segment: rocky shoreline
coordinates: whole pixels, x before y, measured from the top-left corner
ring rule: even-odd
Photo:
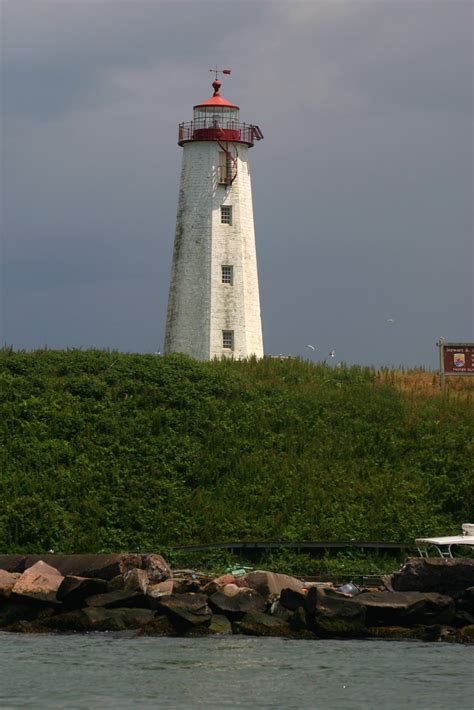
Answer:
[[[227,574],[215,579],[189,570],[171,570],[164,558],[157,554],[113,554],[109,555],[0,555],[0,630],[6,632],[37,633],[60,633],[133,630],[136,634],[154,636],[191,636],[241,634],[256,636],[275,636],[295,639],[350,638],[412,639],[466,643],[474,643],[474,559],[434,559],[408,558],[398,572],[383,579],[383,587],[359,587],[350,584],[337,588],[329,583],[308,583],[288,575],[264,571],[253,571],[239,575]]]

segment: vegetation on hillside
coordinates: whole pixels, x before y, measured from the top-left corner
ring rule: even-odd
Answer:
[[[89,552],[159,548],[202,542],[242,540],[412,540],[416,535],[458,533],[462,522],[474,520],[474,419],[471,395],[467,388],[443,394],[433,385],[431,395],[401,386],[402,374],[357,367],[334,368],[297,359],[199,363],[184,356],[135,355],[93,350],[14,352],[6,347],[0,351],[0,551],[26,551]]]

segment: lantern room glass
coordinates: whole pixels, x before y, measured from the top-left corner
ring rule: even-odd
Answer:
[[[220,106],[206,106],[194,108],[194,125],[195,129],[217,128],[235,130],[239,128],[239,110]]]

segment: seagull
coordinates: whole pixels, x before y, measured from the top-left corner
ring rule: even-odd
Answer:
[[[316,347],[310,344],[307,344],[306,347],[309,348],[314,351],[316,350]]]
[[[335,357],[336,352],[335,350],[331,350],[329,354],[330,357],[333,358]]]
[[[386,323],[394,323],[395,321],[395,319],[391,317],[387,318],[385,320]]]

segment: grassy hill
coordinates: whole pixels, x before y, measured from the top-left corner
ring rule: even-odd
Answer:
[[[0,351],[0,551],[44,551],[51,547],[62,552],[158,548],[169,545],[242,539],[274,540],[363,539],[402,541],[424,534],[459,533],[461,523],[474,519],[474,420],[471,383],[466,379],[444,395],[439,392],[434,374],[371,370],[357,367],[336,369],[296,359],[202,363],[180,356],[134,355],[92,350],[13,352],[7,348]]]

